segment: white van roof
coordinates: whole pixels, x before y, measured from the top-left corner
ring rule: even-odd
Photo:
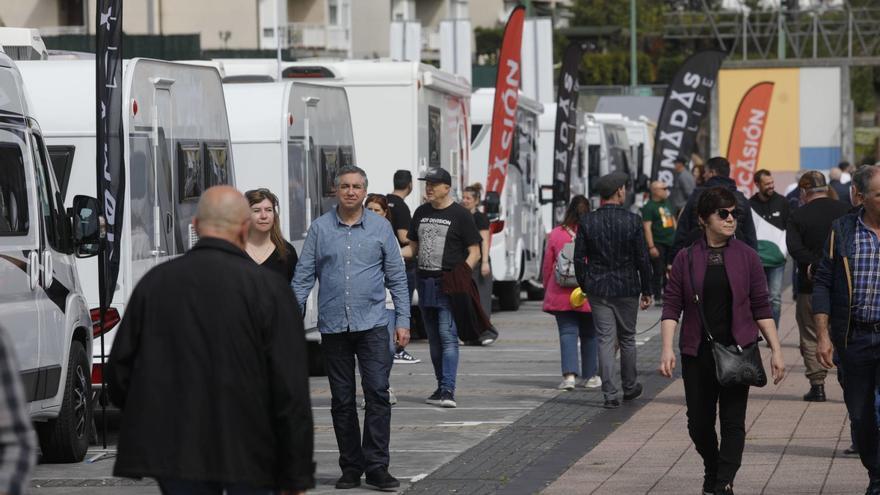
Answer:
[[[283,121],[287,108],[281,106],[281,102],[285,101],[285,95],[291,91],[292,83],[288,81],[280,83],[256,83],[224,84],[224,92],[228,116],[235,117],[229,119],[230,134],[234,142],[253,141],[280,141],[284,122]],[[248,112],[233,112],[232,108],[240,108],[245,104]]]
[[[471,119],[473,124],[490,124],[492,119],[492,114],[494,106],[495,88],[480,88],[471,96]],[[543,104],[526,96],[521,91],[518,100],[518,107],[525,110],[539,115],[543,114],[545,108]]]
[[[410,86],[420,84],[433,89],[459,97],[467,97],[471,95],[471,86],[463,77],[442,71],[430,65],[411,61],[395,61],[384,59],[375,60],[314,60],[283,64],[287,67],[325,67],[346,86]]]

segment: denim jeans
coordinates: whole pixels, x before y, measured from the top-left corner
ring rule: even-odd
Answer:
[[[165,495],[272,495],[278,492],[267,488],[260,488],[237,484],[232,485],[215,482],[172,479],[161,478],[157,480],[162,494]]]
[[[393,357],[390,352],[387,325],[365,331],[322,334],[321,347],[331,391],[331,415],[340,455],[339,464],[343,472],[371,472],[381,467],[387,469],[390,460],[389,447],[391,408],[389,400],[389,376]],[[355,358],[360,371],[365,403],[363,440],[361,436],[356,401]]]
[[[838,351],[845,374],[844,396],[854,433],[854,437],[861,461],[867,470],[872,483],[880,483],[880,456],[878,456],[878,429],[876,403],[877,388],[880,383],[880,333],[858,328],[851,328],[850,338],[846,346]]]
[[[440,278],[417,277],[417,283],[419,294],[419,305],[426,333],[428,338],[430,354],[439,388],[451,392],[455,392],[457,370],[459,358],[459,340],[454,320],[449,305],[449,299],[442,291]]]
[[[592,314],[574,311],[562,311],[554,313],[560,338],[561,370],[563,375],[570,374],[578,375],[585,379],[595,376],[598,370],[598,346],[595,327],[593,323]],[[580,339],[580,353],[578,352],[578,343]],[[580,354],[580,367],[579,364],[579,355]]]
[[[770,300],[774,322],[778,328],[781,311],[781,295],[784,275],[785,265],[777,267],[765,267],[764,271],[767,281]]]

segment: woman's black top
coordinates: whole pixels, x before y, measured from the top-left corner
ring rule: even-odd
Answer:
[[[734,343],[731,332],[732,310],[731,305],[732,293],[724,264],[724,248],[709,248],[707,267],[703,287],[703,303],[706,321],[713,338],[721,344],[729,345]]]
[[[283,261],[276,247],[271,254],[260,266],[266,268],[284,278],[289,284],[293,277],[298,257],[294,247],[289,243],[285,241],[285,245],[287,249],[287,256]]]

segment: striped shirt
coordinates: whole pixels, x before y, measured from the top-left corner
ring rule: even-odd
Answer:
[[[856,229],[855,253],[853,267],[853,320],[871,323],[880,322],[880,241],[874,231],[865,225],[862,214],[858,218]]]
[[[11,495],[19,495],[25,492],[28,476],[35,463],[36,457],[36,442],[20,382],[17,362],[12,353],[12,348],[4,330],[0,327],[0,493]]]

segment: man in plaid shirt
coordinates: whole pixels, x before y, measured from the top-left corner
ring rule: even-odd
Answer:
[[[862,201],[862,209],[835,220],[822,258],[815,273],[813,297],[813,315],[817,332],[817,356],[820,363],[829,369],[832,365],[833,346],[837,348],[840,359],[840,370],[843,374],[844,396],[854,433],[853,437],[862,462],[869,474],[868,495],[880,495],[880,444],[874,395],[880,382],[880,166],[866,166],[859,169],[853,176],[857,199]]]
[[[0,495],[21,495],[26,487],[28,476],[35,463],[35,437],[27,411],[19,378],[18,364],[12,352],[12,347],[4,330],[0,326]]]

